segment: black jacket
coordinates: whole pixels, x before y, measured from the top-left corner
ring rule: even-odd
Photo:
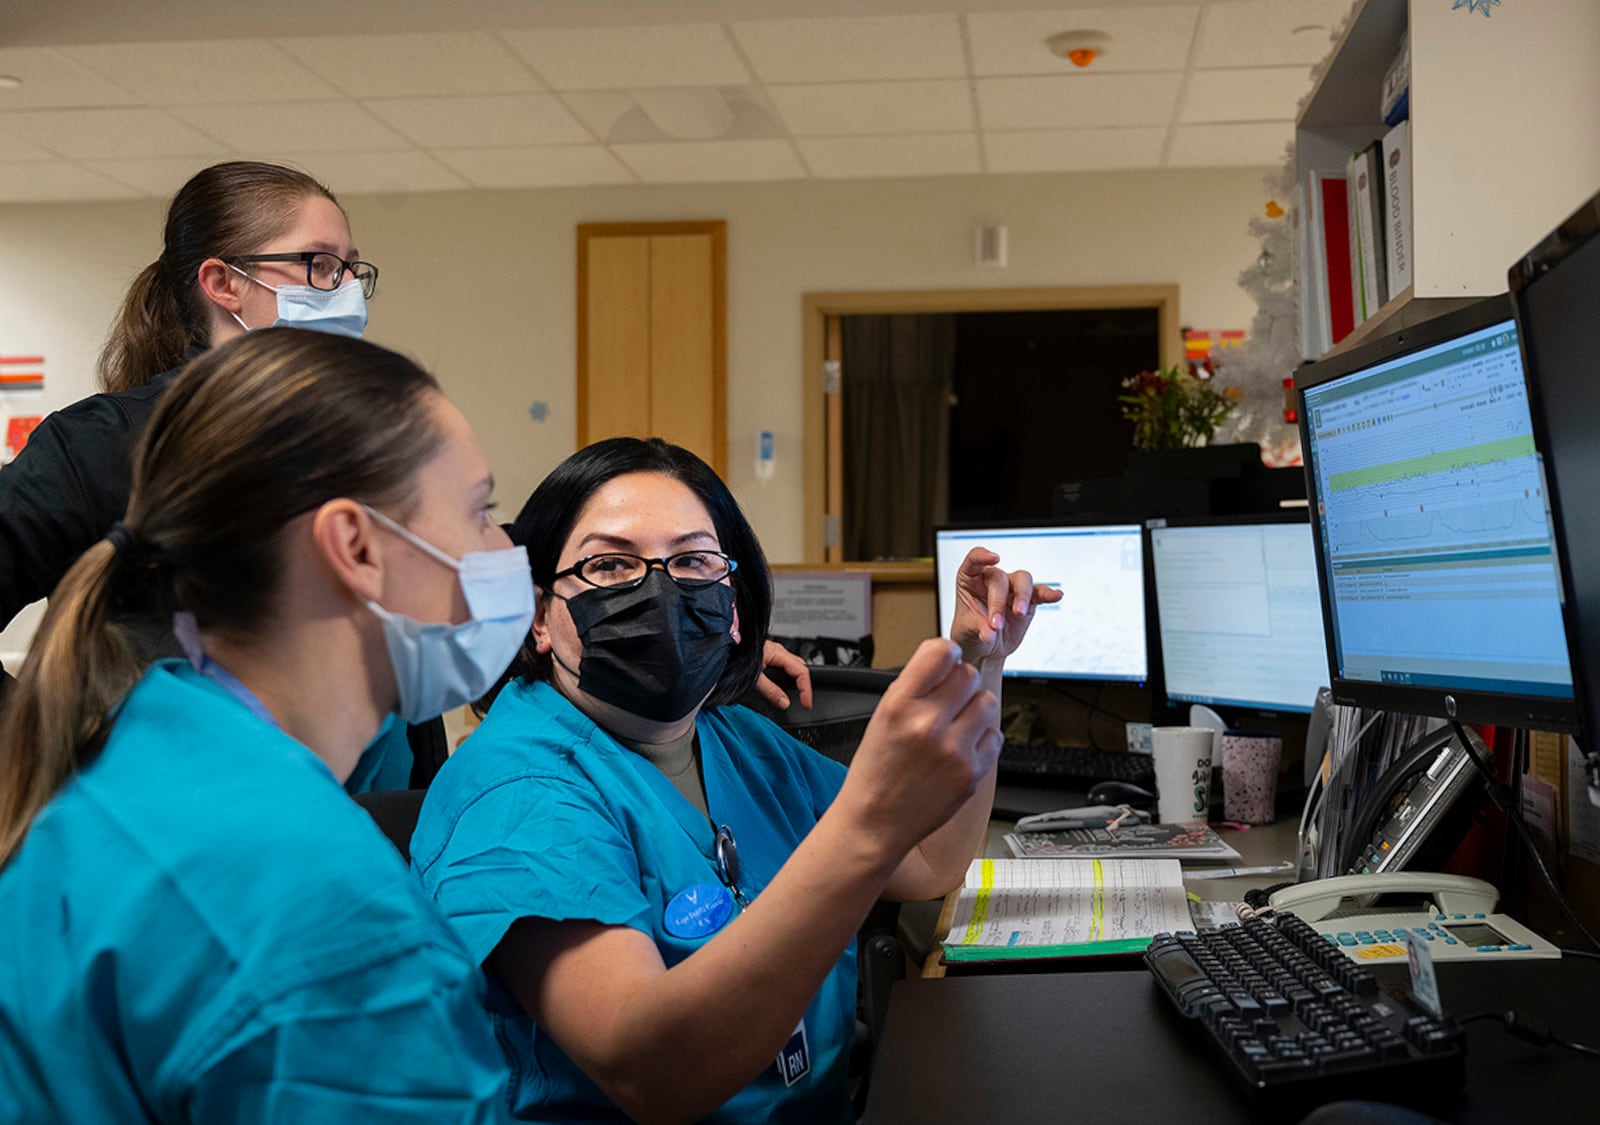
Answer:
[[[125,512],[131,487],[132,451],[161,394],[185,364],[204,349],[192,344],[179,365],[131,391],[95,394],[48,415],[32,433],[20,454],[0,471],[0,624],[8,622],[25,606],[47,596],[80,555],[100,539]]]

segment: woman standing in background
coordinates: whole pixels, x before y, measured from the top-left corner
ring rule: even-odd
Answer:
[[[376,292],[377,268],[360,260],[346,215],[329,189],[304,172],[275,164],[243,161],[216,164],[195,174],[168,205],[161,255],[132,282],[97,364],[103,391],[46,416],[15,460],[0,471],[0,628],[28,604],[48,596],[66,570],[122,516],[129,497],[131,450],[161,396],[185,364],[209,348],[274,323],[360,337],[366,324],[366,301]],[[445,754],[441,723],[409,729],[395,723],[348,782],[352,792],[405,787],[412,776],[413,756],[428,772]],[[130,638],[146,657],[173,652],[167,621],[149,619]]]

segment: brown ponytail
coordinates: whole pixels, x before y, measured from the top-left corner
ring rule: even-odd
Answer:
[[[306,173],[278,165],[248,161],[215,164],[194,175],[175,195],[167,211],[162,256],[139,273],[128,292],[99,357],[98,368],[102,389],[108,392],[131,390],[178,364],[190,343],[209,344],[210,305],[194,281],[199,267],[207,258],[249,254],[292,226],[300,203],[308,197],[321,196],[337,204],[331,191]]]
[[[109,710],[128,692],[141,668],[122,629],[110,621],[110,608],[126,562],[106,540],[85,551],[52,592],[45,615],[0,719],[0,744],[10,747],[21,731],[43,752],[35,754],[6,751],[0,758],[0,866],[15,852],[31,820],[80,765],[79,747],[92,750],[103,740]]]
[[[164,393],[135,453],[133,484],[125,525],[83,555],[57,586],[18,678],[0,712],[0,867],[15,853],[38,811],[100,750],[110,727],[110,714],[143,671],[119,617],[182,609],[194,613],[201,627],[247,639],[271,619],[283,571],[281,532],[290,520],[345,495],[384,508],[403,510],[415,493],[415,474],[435,453],[443,439],[425,400],[439,392],[435,380],[408,359],[360,340],[291,329],[262,329],[205,353]]]

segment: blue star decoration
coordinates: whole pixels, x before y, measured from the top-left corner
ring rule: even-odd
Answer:
[[[1465,8],[1470,12],[1475,10],[1480,11],[1487,18],[1491,15],[1491,6],[1499,6],[1502,0],[1454,0],[1452,10]]]
[[[543,423],[549,418],[549,408],[547,402],[543,401],[535,401],[529,406],[528,413],[533,422]]]

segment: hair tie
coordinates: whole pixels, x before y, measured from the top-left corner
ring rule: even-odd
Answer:
[[[142,553],[143,544],[136,530],[128,526],[121,521],[116,521],[104,537],[111,542],[117,554],[131,560],[137,561]]]

